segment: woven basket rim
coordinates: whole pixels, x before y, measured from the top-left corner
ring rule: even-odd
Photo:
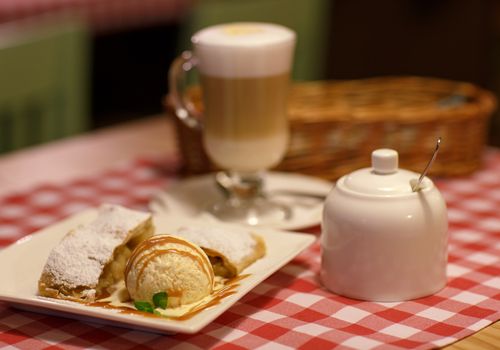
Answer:
[[[389,84],[401,90],[409,86],[408,93],[416,93],[415,85],[420,86],[424,85],[430,89],[437,86],[443,91],[447,88],[455,86],[457,90],[461,90],[468,93],[465,98],[469,100],[458,106],[450,108],[438,108],[434,106],[406,106],[384,111],[370,110],[372,107],[357,108],[347,105],[345,109],[332,109],[331,106],[325,104],[319,108],[312,108],[306,104],[302,104],[298,109],[292,104],[289,109],[289,114],[292,119],[306,120],[310,122],[321,120],[334,120],[364,123],[393,121],[414,123],[425,122],[436,119],[461,118],[488,118],[497,107],[497,99],[491,92],[469,83],[465,82],[415,76],[396,77],[392,76],[350,80],[334,80],[301,82],[293,86],[291,94],[300,94],[300,102],[295,102],[298,104],[314,97],[315,93],[322,92],[327,97],[326,89],[333,89],[341,90],[347,86],[358,87],[362,88],[363,85],[375,86],[376,89],[384,90]]]

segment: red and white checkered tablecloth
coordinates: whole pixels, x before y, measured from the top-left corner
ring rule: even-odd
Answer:
[[[485,168],[469,177],[436,181],[448,203],[450,227],[448,282],[447,287],[435,295],[411,301],[395,303],[378,303],[353,300],[329,293],[319,284],[320,248],[317,242],[311,247],[254,289],[206,328],[194,335],[163,335],[18,310],[0,302],[0,347],[31,349],[48,348],[87,348],[92,347],[130,349],[134,348],[245,349],[322,349],[335,347],[361,349],[397,349],[404,348],[425,349],[446,345],[480,330],[500,318],[500,150],[489,149],[485,154]],[[0,198],[0,246],[5,246],[30,233],[85,208],[108,202],[144,209],[152,195],[175,177],[176,164],[162,159],[140,159],[97,175],[67,183],[42,186]],[[311,234],[319,235],[319,228],[310,229]]]

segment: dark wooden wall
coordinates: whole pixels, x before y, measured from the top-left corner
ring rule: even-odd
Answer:
[[[497,93],[500,91],[500,0],[380,0],[376,1],[362,0],[336,0],[333,8],[329,43],[328,78],[350,79],[384,75],[417,75],[438,77],[472,82]],[[500,119],[497,112],[491,122],[490,143],[500,146]]]

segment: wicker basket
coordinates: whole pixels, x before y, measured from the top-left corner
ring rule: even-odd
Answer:
[[[426,166],[438,136],[442,137],[440,153],[430,172],[434,175],[447,176],[468,174],[480,167],[482,150],[485,144],[489,119],[496,106],[496,100],[492,94],[471,84],[430,78],[410,77],[385,77],[347,81],[328,81],[297,83],[292,86],[289,107],[289,113],[292,137],[288,153],[276,170],[302,173],[333,180],[356,169],[369,166],[371,152],[378,148],[393,148],[399,152],[400,166],[419,172]],[[184,170],[186,174],[204,173],[215,169],[203,151],[200,132],[190,130],[175,118],[180,149],[184,158]],[[196,106],[202,111],[200,88],[194,87],[188,91]],[[166,106],[168,114],[173,117],[172,109],[167,100]]]

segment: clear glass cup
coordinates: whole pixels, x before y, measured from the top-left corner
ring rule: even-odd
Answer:
[[[265,171],[279,163],[285,155],[288,146],[289,132],[287,113],[287,99],[296,37],[293,31],[282,26],[266,23],[229,23],[206,28],[196,33],[192,38],[193,51],[186,51],[172,63],[169,74],[169,86],[177,117],[190,127],[201,129],[204,147],[209,157],[222,171],[215,175],[215,182],[224,195],[224,200],[209,204],[208,210],[221,220],[256,225],[272,224],[288,219],[292,213],[289,208],[266,197],[264,189]],[[199,74],[202,89],[204,108],[201,119],[184,92],[186,73],[196,67]]]

